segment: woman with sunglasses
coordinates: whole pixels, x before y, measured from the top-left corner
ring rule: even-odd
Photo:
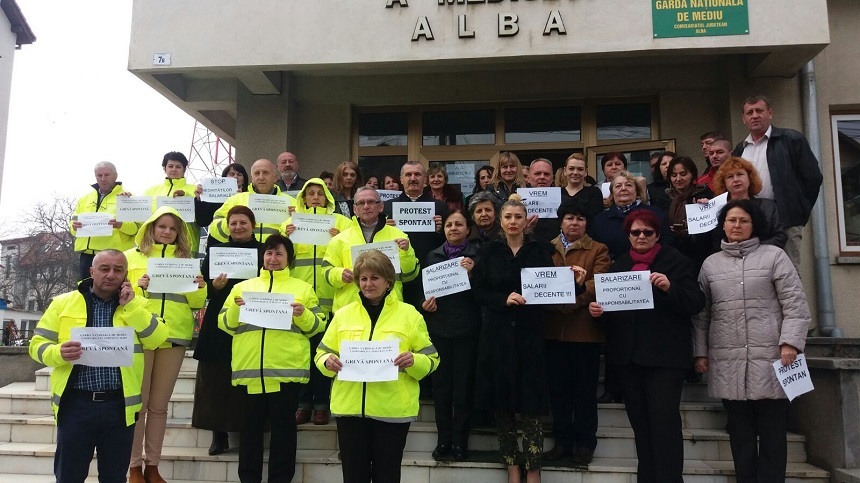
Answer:
[[[675,249],[660,243],[661,221],[655,213],[647,210],[634,210],[625,218],[623,226],[630,244],[629,251],[617,257],[608,272],[649,271],[654,304],[652,309],[626,310],[606,312],[599,302],[591,302],[588,309],[592,317],[600,317],[606,331],[608,359],[619,375],[628,418],[633,429],[638,459],[638,481],[642,483],[675,483],[683,481],[682,475],[684,459],[680,404],[684,378],[691,361],[691,318],[700,312],[705,304],[705,296],[698,287],[692,262]]]

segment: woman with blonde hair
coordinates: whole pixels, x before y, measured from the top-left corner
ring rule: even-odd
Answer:
[[[506,202],[511,194],[516,192],[517,187],[518,188],[527,186],[522,172],[523,166],[516,154],[509,152],[502,152],[496,158],[491,161],[493,172],[491,182],[486,191],[493,195],[495,207],[499,208]]]
[[[353,198],[358,188],[363,185],[359,168],[357,164],[351,161],[344,161],[337,166],[333,181],[333,193],[337,212],[348,218],[353,217]]]
[[[184,222],[177,211],[169,207],[161,207],[142,224],[136,238],[137,248],[127,250],[125,254],[128,260],[128,278],[134,286],[135,295],[147,299],[147,307],[150,312],[162,316],[169,329],[168,340],[157,349],[144,351],[144,374],[141,393],[142,406],[136,426],[131,457],[129,483],[161,483],[165,481],[158,472],[166,426],[168,404],[176,382],[186,349],[191,345],[194,322],[193,311],[203,307],[206,299],[206,282],[200,273],[195,279],[197,290],[184,293],[157,293],[149,291],[150,278],[147,272],[149,260],[155,258],[192,258],[191,231]]]

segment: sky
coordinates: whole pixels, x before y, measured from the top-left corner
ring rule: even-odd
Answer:
[[[163,179],[161,160],[164,153],[172,150],[189,154],[194,125],[194,120],[128,71],[127,66],[132,4],[132,0],[90,0],[82,2],[63,0],[16,0],[37,38],[35,42],[15,52],[3,182],[0,192],[0,225],[8,229],[10,221],[18,220],[22,211],[40,201],[48,201],[56,194],[77,197],[83,196],[94,182],[93,167],[98,161],[112,161],[124,186],[137,195]]]

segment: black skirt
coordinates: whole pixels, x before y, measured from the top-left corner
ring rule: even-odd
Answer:
[[[197,370],[192,419],[192,427],[215,431],[238,432],[243,429],[244,415],[248,408],[246,391],[244,386],[232,386],[231,381],[232,370],[230,361],[199,361]]]

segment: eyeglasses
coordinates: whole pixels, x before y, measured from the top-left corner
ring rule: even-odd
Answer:
[[[361,206],[370,205],[374,205],[380,203],[380,201],[376,200],[368,200],[366,201],[358,201],[354,202],[354,206],[363,207]]]
[[[655,235],[656,231],[652,229],[646,229],[642,230],[634,229],[629,231],[629,235],[637,239],[640,235],[644,234],[646,238],[650,238],[651,236]]]
[[[748,219],[730,218],[725,219],[725,224],[730,225],[739,225],[744,226],[752,224],[752,221]]]

